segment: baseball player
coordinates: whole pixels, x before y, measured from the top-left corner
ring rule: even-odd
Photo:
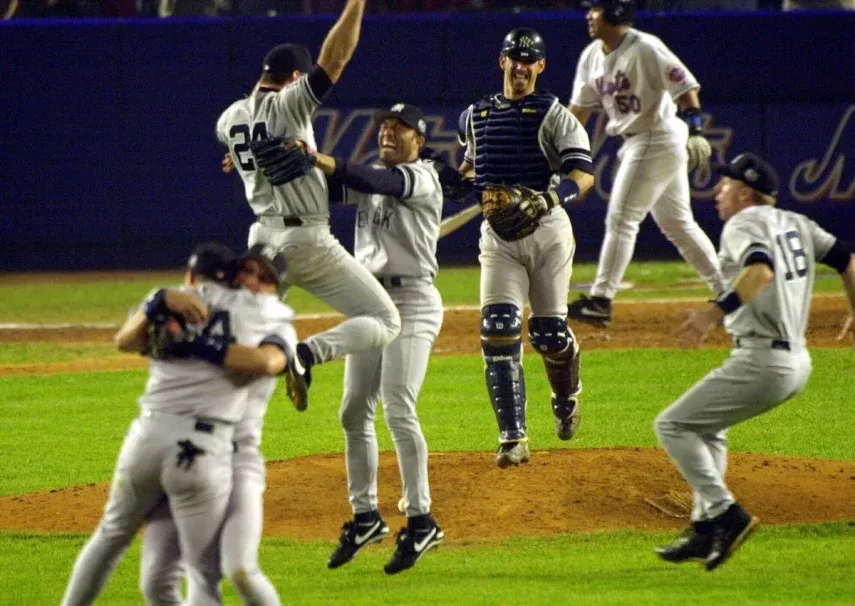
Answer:
[[[593,41],[585,48],[579,60],[569,109],[584,126],[594,110],[604,111],[608,117],[607,135],[622,137],[623,143],[618,153],[620,162],[608,203],[605,237],[601,248],[596,278],[588,296],[584,296],[568,305],[568,315],[571,319],[605,327],[612,321],[612,301],[632,256],[640,223],[649,211],[661,230],[716,294],[723,290],[723,281],[713,245],[694,219],[691,211],[688,169],[707,163],[712,149],[702,133],[702,120],[696,79],[658,37],[631,28],[634,10],[632,0],[590,0],[587,16],[588,32]]]
[[[149,379],[140,402],[141,414],[132,424],[120,451],[108,501],[100,524],[78,557],[62,602],[66,605],[89,604],[97,597],[114,567],[146,517],[167,497],[188,572],[188,604],[220,604],[219,583],[221,576],[217,554],[219,534],[227,510],[232,484],[232,456],[235,425],[244,415],[249,388],[235,382],[221,367],[230,353],[223,345],[233,338],[238,342],[259,347],[258,354],[281,358],[288,350],[286,340],[291,335],[266,332],[283,326],[280,317],[267,317],[248,292],[230,290],[234,264],[233,252],[221,245],[209,244],[197,248],[189,259],[185,289],[160,289],[147,298],[141,308],[130,316],[114,339],[120,350],[141,352],[151,345],[146,335],[152,322],[160,322],[169,314],[181,315],[197,336],[183,345],[202,360],[171,359],[151,361]]]
[[[811,371],[811,358],[804,344],[817,260],[839,271],[848,299],[850,313],[839,339],[855,329],[855,260],[850,246],[838,240],[803,215],[774,208],[778,179],[772,167],[756,155],[745,153],[718,169],[723,178],[718,183],[715,197],[718,214],[725,223],[721,238],[719,257],[728,288],[706,309],[692,313],[679,330],[683,347],[698,345],[711,328],[722,322],[735,343],[730,357],[656,417],[654,427],[659,440],[695,493],[690,527],[674,544],[656,549],[661,558],[670,562],[703,561],[708,571],[723,564],[751,533],[758,521],[736,502],[723,480],[727,462],[726,429],[772,409],[802,391]]]
[[[249,385],[247,410],[236,427],[233,438],[234,450],[232,457],[233,485],[220,541],[220,567],[246,604],[280,605],[276,589],[259,568],[258,553],[262,533],[263,511],[263,495],[265,488],[265,461],[260,449],[264,417],[277,380],[268,374],[282,370],[283,359],[268,361],[276,366],[271,368],[265,363],[251,369],[246,361],[237,366],[237,352],[251,357],[255,352],[254,348],[236,347],[244,352],[232,351],[224,366],[231,370],[239,370],[245,375],[261,375]],[[142,542],[141,589],[148,603],[162,605],[183,604],[180,585],[183,574],[177,529],[170,513],[168,502],[164,502],[147,518]],[[266,316],[282,318],[281,333],[287,335],[287,344],[293,349],[296,345],[296,333],[291,322],[294,313],[278,300],[280,282],[285,272],[284,258],[267,247],[257,244],[242,255],[237,269],[236,285],[255,293],[255,302],[267,311]]]
[[[269,244],[282,253],[288,264],[286,287],[298,285],[344,314],[349,319],[332,329],[298,344],[297,353],[302,366],[299,379],[311,382],[311,366],[358,351],[384,346],[396,337],[400,329],[400,319],[394,304],[380,284],[345,249],[329,231],[328,190],[320,169],[305,165],[302,177],[277,185],[261,169],[250,147],[255,143],[276,137],[285,137],[303,142],[313,150],[316,146],[311,119],[315,111],[340,77],[358,42],[365,0],[348,0],[339,18],[326,37],[316,65],[312,66],[310,52],[304,47],[286,44],[275,47],[265,57],[262,76],[250,96],[233,103],[219,118],[216,129],[218,137],[228,148],[235,167],[245,185],[246,197],[257,218],[249,232],[249,245]],[[306,401],[294,401],[300,411],[308,405]],[[294,387],[289,379],[289,394]]]
[[[566,293],[571,275],[575,243],[569,217],[560,205],[584,196],[594,183],[588,136],[583,127],[554,95],[536,90],[536,80],[547,66],[544,39],[531,28],[516,28],[506,35],[498,61],[504,75],[502,92],[485,97],[465,110],[460,119],[460,142],[467,147],[459,172],[474,179],[474,189],[484,209],[486,221],[482,222],[479,259],[482,267],[480,289],[481,319],[481,340],[487,387],[500,430],[497,463],[501,469],[530,460],[525,418],[527,400],[522,363],[522,310],[528,297],[531,307],[527,331],[532,347],[542,355],[552,392],[552,407],[559,439],[571,440],[580,422],[579,346],[566,320]],[[491,190],[497,199],[511,198],[516,201],[506,208],[492,202]]]
[[[354,255],[379,284],[387,290],[400,313],[403,325],[399,336],[387,345],[346,356],[345,386],[340,415],[345,437],[348,492],[355,518],[343,525],[339,544],[327,563],[332,570],[346,564],[365,546],[380,541],[390,530],[379,514],[377,489],[378,447],[375,429],[375,411],[379,398],[383,401],[386,422],[394,439],[402,481],[407,526],[398,533],[396,550],[384,569],[390,575],[412,567],[426,552],[440,543],[445,536],[431,514],[431,502],[428,478],[428,451],[416,411],[416,403],[427,369],[430,352],[441,328],[444,307],[434,281],[438,269],[436,250],[439,235],[443,196],[434,162],[417,157],[425,144],[426,124],[420,108],[397,102],[390,110],[376,112],[380,166],[357,165],[322,154],[316,154],[317,165],[328,177],[332,199],[358,205]]]

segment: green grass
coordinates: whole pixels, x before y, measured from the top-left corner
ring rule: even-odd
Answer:
[[[77,360],[118,356],[122,355],[112,343],[73,342],[22,341],[5,343],[0,350],[0,364],[14,364],[60,362],[76,361]]]
[[[0,452],[4,452],[4,464],[0,469],[0,495],[108,480],[124,433],[137,411],[136,400],[145,386],[145,370],[0,378]],[[702,350],[693,353],[665,350],[596,350],[584,355],[585,427],[570,447],[656,446],[652,425],[655,415],[726,356],[723,350]],[[731,449],[855,460],[851,429],[855,414],[851,406],[851,388],[843,378],[851,362],[851,352],[843,349],[819,349],[813,352],[816,369],[806,392],[770,413],[734,429],[731,435]],[[495,418],[486,396],[481,358],[475,355],[433,358],[418,408],[428,443],[434,451],[463,450],[484,451],[493,449],[496,437]],[[294,411],[280,387],[272,401],[265,428],[264,450],[271,460],[343,450],[343,439],[336,414],[342,393],[343,363],[334,363],[317,368],[310,409],[304,413]],[[529,390],[529,430],[537,448],[567,447],[555,437],[548,406],[549,394],[539,357],[525,356]],[[379,431],[381,449],[391,450],[393,446],[385,427]]]
[[[516,538],[499,543],[464,546],[444,545],[420,562],[417,569],[389,578],[381,570],[391,551],[391,541],[369,548],[345,568],[330,572],[323,566],[334,545],[326,542],[299,542],[282,539],[264,540],[260,561],[286,604],[465,604],[469,606],[511,602],[521,604],[703,604],[764,603],[770,604],[847,603],[852,601],[851,557],[855,550],[855,526],[844,524],[762,528],[739,554],[738,565],[733,562],[710,574],[695,564],[676,566],[657,561],[651,547],[671,539],[670,534],[634,532],[605,532],[583,535],[563,535],[546,539]],[[72,564],[86,537],[75,535],[54,535],[0,534],[0,604],[58,604]],[[118,567],[98,603],[116,605],[141,603],[136,586],[139,567],[139,545],[134,543]],[[225,605],[240,603],[229,586],[225,585]],[[32,582],[35,570],[39,571],[39,582]]]
[[[130,308],[138,304],[150,289],[180,282],[181,273],[140,274],[138,278],[99,282],[93,277],[91,282],[59,283],[23,285],[0,284],[0,322],[41,323],[58,323],[62,322],[85,323],[95,322],[116,323],[123,321]],[[708,297],[710,293],[699,280],[693,269],[684,263],[666,262],[636,262],[629,266],[625,278],[635,284],[636,290],[623,291],[619,296],[626,299],[644,297]],[[446,305],[477,305],[479,296],[479,267],[453,267],[440,269],[436,282]],[[288,294],[287,303],[303,314],[330,312],[331,308],[299,288],[295,288]],[[816,281],[816,292],[840,292],[840,283],[831,270],[821,266],[818,270],[822,278]],[[594,264],[581,264],[574,267],[573,283],[593,282],[596,271]]]

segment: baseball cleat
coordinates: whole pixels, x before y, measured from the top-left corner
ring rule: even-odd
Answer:
[[[530,458],[530,453],[527,439],[521,441],[504,443],[500,445],[497,453],[496,460],[498,467],[502,469],[528,462]]]
[[[674,542],[669,545],[654,548],[655,553],[663,560],[674,563],[680,563],[690,561],[705,562],[711,551],[713,539],[713,525],[709,522],[694,522]]]
[[[567,315],[570,319],[590,324],[599,327],[606,327],[612,322],[612,304],[610,299],[605,297],[581,295],[579,299],[569,304]]]
[[[287,393],[289,398],[296,409],[301,412],[306,410],[308,406],[308,390],[311,379],[309,367],[301,360],[300,352],[301,343],[297,345],[297,353],[290,351],[290,347],[285,353],[288,363],[284,373]]]
[[[753,517],[738,504],[734,503],[721,515],[711,521],[713,528],[713,536],[711,549],[705,560],[706,570],[711,571],[727,561],[752,533],[759,522],[758,518]]]
[[[328,569],[335,569],[351,561],[363,547],[380,541],[391,532],[384,520],[378,514],[375,518],[366,522],[348,521],[343,524],[339,544],[327,563]]]
[[[578,430],[581,420],[581,405],[577,396],[566,398],[561,398],[554,396],[552,398],[552,408],[555,421],[556,431],[558,438],[564,441],[572,439]]]
[[[403,514],[406,514],[406,510],[408,506],[408,504],[405,497],[403,497],[398,501],[397,505],[398,511]]]
[[[406,570],[412,567],[431,549],[439,545],[444,538],[444,533],[431,517],[430,525],[423,529],[414,529],[407,527],[402,528],[397,535],[396,544],[396,549],[391,558],[384,567],[384,571],[390,575]]]

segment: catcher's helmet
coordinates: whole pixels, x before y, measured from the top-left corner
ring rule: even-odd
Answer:
[[[247,259],[257,260],[267,268],[275,278],[279,292],[281,292],[287,267],[287,264],[283,255],[278,252],[275,248],[269,245],[259,244],[255,244],[239,257],[238,262],[240,263]]]
[[[526,62],[535,62],[545,58],[545,44],[541,35],[533,29],[529,28],[516,28],[507,34],[504,39],[502,45],[501,54],[511,57],[513,59]]]
[[[603,10],[603,16],[607,23],[615,26],[631,24],[634,20],[634,0],[586,0],[583,5],[589,8],[598,8]]]

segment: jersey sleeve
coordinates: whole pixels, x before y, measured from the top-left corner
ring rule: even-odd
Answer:
[[[295,82],[284,87],[276,93],[276,100],[274,106],[278,112],[291,118],[294,123],[299,124],[310,120],[314,112],[320,105],[321,99],[315,95],[310,85],[308,76],[302,76]]]
[[[218,140],[221,144],[227,147],[229,143],[229,139],[226,132],[226,123],[227,119],[226,117],[227,111],[222,113],[217,121],[215,133]]]
[[[747,261],[753,257],[762,256],[770,261],[774,258],[772,253],[771,246],[760,227],[747,219],[742,219],[737,215],[725,224],[721,237],[721,247],[726,256],[740,267],[745,266]]]
[[[404,175],[404,192],[401,197],[401,201],[417,201],[424,200],[433,201],[437,193],[441,199],[441,188],[437,172],[431,163],[427,162],[418,161],[396,165],[396,169]]]
[[[543,126],[544,142],[559,157],[560,172],[565,175],[576,168],[590,174],[594,173],[591,155],[589,138],[587,132],[573,114],[556,99],[553,105],[545,117]]]
[[[466,148],[464,154],[464,161],[474,165],[475,151],[475,146],[473,134],[471,130],[471,114],[473,107],[471,104],[461,115],[458,121],[458,139],[460,144]]]
[[[655,82],[659,82],[664,90],[668,92],[674,100],[689,90],[701,88],[695,77],[673,52],[659,40],[655,42],[649,45],[647,63],[655,68],[656,72],[655,76],[651,75]]]
[[[836,242],[836,237],[825,230],[812,220],[801,215],[801,219],[804,223],[803,230],[805,234],[812,242],[815,260],[821,262],[826,256]]]
[[[598,109],[602,107],[601,102],[601,98],[597,91],[587,83],[588,77],[588,70],[587,61],[588,53],[583,53],[579,60],[574,80],[571,98],[571,104],[593,109]]]

